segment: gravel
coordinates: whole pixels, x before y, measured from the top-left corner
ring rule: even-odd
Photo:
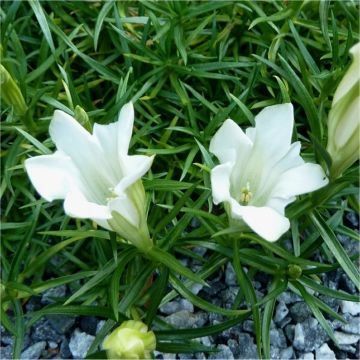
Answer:
[[[69,344],[69,348],[72,356],[76,359],[84,359],[91,345],[95,338],[94,336],[87,334],[76,329],[72,336],[71,337]]]

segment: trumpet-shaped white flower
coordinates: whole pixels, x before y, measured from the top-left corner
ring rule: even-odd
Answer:
[[[153,157],[138,155],[128,156],[128,149],[131,138],[134,119],[134,111],[132,103],[125,104],[119,114],[118,121],[107,125],[94,124],[92,135],[87,131],[71,116],[56,109],[49,128],[51,138],[56,146],[57,150],[54,154],[35,157],[25,160],[25,167],[32,183],[40,195],[49,202],[57,199],[64,199],[64,209],[66,214],[72,217],[91,219],[104,228],[115,231],[141,249],[148,250],[152,245],[146,222],[145,193],[140,179],[151,167]]]
[[[305,163],[300,154],[300,142],[291,143],[292,132],[294,123],[293,107],[291,103],[266,107],[255,117],[256,127],[247,129],[246,133],[231,119],[227,119],[211,140],[210,151],[215,154],[220,161],[220,165],[214,167],[211,172],[211,180],[213,200],[216,205],[224,201],[229,218],[241,225],[246,225],[263,238],[269,241],[275,241],[290,228],[289,220],[284,216],[285,207],[296,199],[296,195],[307,193],[323,187],[328,181],[321,167],[317,164]]]

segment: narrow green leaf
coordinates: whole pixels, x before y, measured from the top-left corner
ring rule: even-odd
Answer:
[[[320,214],[316,210],[309,216],[319,232],[325,243],[328,247],[339,263],[345,272],[349,277],[357,288],[360,289],[360,275],[357,269],[340,243],[331,229],[322,218]]]
[[[107,0],[104,4],[100,11],[96,20],[94,35],[94,48],[96,52],[97,50],[99,37],[104,20],[110,10],[113,5],[113,1],[111,0]]]

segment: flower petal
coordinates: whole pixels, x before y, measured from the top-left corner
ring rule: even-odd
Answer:
[[[127,154],[128,152],[130,142],[133,129],[134,119],[134,107],[131,101],[123,106],[119,114],[118,119],[119,124],[118,131],[118,150],[120,154]]]
[[[221,163],[224,163],[228,161],[236,162],[237,154],[240,153],[246,157],[246,155],[253,145],[251,141],[237,124],[231,119],[227,119],[219,129],[211,140],[209,150],[218,158]]]
[[[106,157],[101,148],[96,138],[86,131],[74,118],[62,111],[56,110],[50,125],[49,131],[51,137],[58,149],[62,151],[70,157],[75,165],[78,169],[91,192],[92,196],[91,200],[100,203],[104,202],[110,188],[116,183],[116,179],[110,167]]]
[[[137,155],[132,156],[126,156],[123,161],[125,168],[125,175],[115,187],[115,192],[120,195],[130,186],[142,177],[150,169],[155,155],[151,156]]]
[[[72,217],[79,218],[96,220],[97,219],[103,220],[111,218],[111,213],[109,207],[105,205],[99,205],[92,202],[88,201],[85,197],[79,190],[74,190],[69,192],[66,196],[64,203],[64,209],[66,214]]]
[[[213,201],[216,205],[222,202],[231,200],[230,189],[230,178],[233,167],[233,163],[227,162],[229,163],[222,164],[214,167],[211,171],[211,182]]]
[[[121,195],[114,199],[109,202],[110,212],[116,211],[117,212],[127,220],[131,224],[136,227],[138,227],[140,219],[139,220],[139,215],[132,201],[126,193],[122,193]]]
[[[314,191],[328,184],[328,180],[321,166],[316,164],[310,163],[305,163],[301,165],[290,169],[289,169],[282,174],[281,175],[277,183],[275,185],[271,197],[278,197],[287,198],[306,193]]]
[[[48,201],[52,201],[56,199],[64,199],[72,187],[78,185],[77,176],[77,171],[69,157],[60,152],[55,152],[54,154],[38,156],[25,160],[25,167],[29,177],[34,187],[41,196]]]
[[[291,103],[269,106],[263,109],[255,118],[256,125],[255,144],[254,142],[255,151],[266,155],[266,158],[270,158],[274,161],[278,160],[287,152],[291,142],[294,120],[293,107]]]
[[[283,234],[290,228],[290,223],[288,219],[273,209],[269,207],[242,206],[233,199],[230,203],[232,217],[236,219],[242,220],[256,233],[266,240],[272,242],[278,240],[282,234]]]

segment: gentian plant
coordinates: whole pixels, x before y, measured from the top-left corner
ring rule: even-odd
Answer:
[[[4,3],[1,10],[0,54],[2,132],[1,307],[1,335],[5,339],[0,346],[5,358],[27,358],[36,347],[38,359],[54,357],[130,359],[185,356],[193,358],[242,357],[274,358],[274,332],[289,326],[299,333],[302,324],[287,314],[279,326],[280,309],[292,298],[308,308],[309,323],[322,329],[328,350],[338,357],[345,351],[343,329],[352,329],[350,315],[359,300],[360,275],[358,267],[359,171],[359,56],[358,11],[354,1],[310,1],[120,1],[90,2],[30,0]],[[292,358],[302,357],[312,339],[294,342],[289,330],[287,347],[293,349]],[[254,352],[245,353],[244,339],[254,337]],[[340,302],[342,314],[332,303]],[[83,325],[88,321],[96,326]]]

